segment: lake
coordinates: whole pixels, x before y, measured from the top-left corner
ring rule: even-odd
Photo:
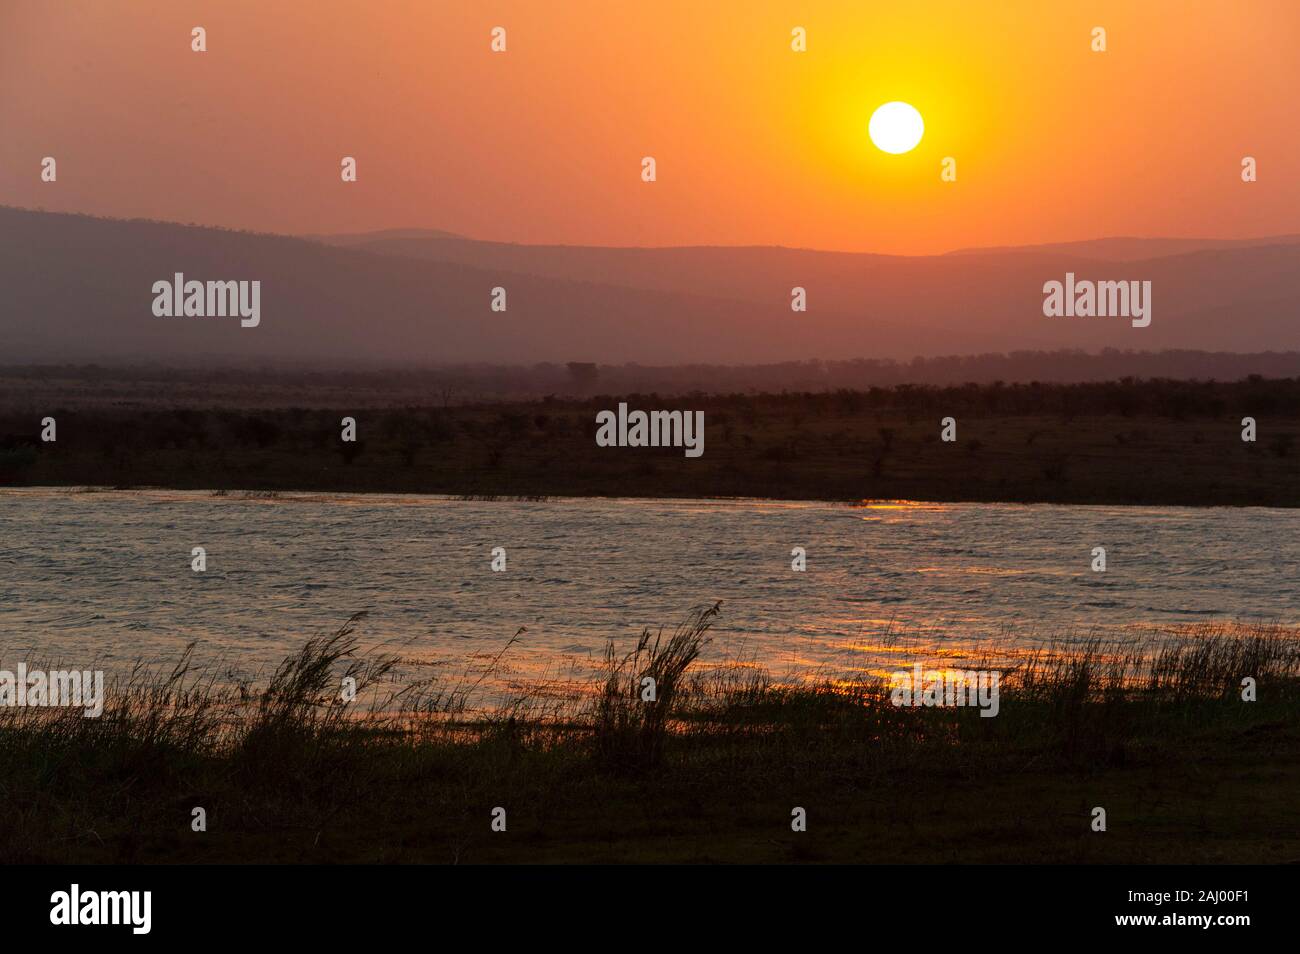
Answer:
[[[1203,622],[1300,623],[1300,510],[879,502],[849,505],[741,500],[558,499],[546,501],[479,501],[419,496],[288,493],[270,496],[164,491],[84,491],[38,488],[0,491],[0,664],[53,664],[123,671],[138,659],[167,666],[194,640],[199,656],[245,676],[263,675],[310,636],[335,630],[354,612],[369,614],[359,630],[365,644],[400,654],[410,671],[455,676],[480,671],[521,626],[527,629],[482,688],[497,698],[541,680],[586,679],[610,638],[629,649],[643,627],[671,629],[695,605],[721,600],[723,610],[704,661],[739,660],[768,668],[779,678],[890,672],[919,659],[959,660],[985,650],[1012,657],[1050,641],[1067,644],[1095,636],[1134,640],[1183,633]],[[207,572],[191,571],[191,548],[207,550]],[[807,571],[791,570],[791,549],[806,548]],[[1107,571],[1091,570],[1097,546],[1106,549]],[[505,572],[490,569],[495,547],[505,548]]]

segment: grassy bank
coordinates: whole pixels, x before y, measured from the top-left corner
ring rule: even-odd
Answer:
[[[1300,505],[1300,380],[1223,383],[1132,381],[1087,385],[996,385],[943,388],[896,387],[856,391],[663,398],[653,394],[444,406],[366,407],[377,396],[359,393],[356,406],[302,407],[228,406],[208,409],[139,402],[108,405],[36,392],[0,404],[0,484],[429,493],[516,496],[758,497],[837,500],[882,499],[1184,505]],[[706,438],[702,457],[686,458],[681,448],[597,447],[596,413],[624,401],[633,409],[702,411]],[[57,442],[40,441],[41,419],[57,420]],[[1257,440],[1242,441],[1242,417],[1256,419]],[[955,442],[941,440],[941,419],[955,418]],[[356,441],[341,440],[344,417],[356,421]]]
[[[527,695],[488,714],[464,712],[462,693],[432,685],[390,687],[392,659],[362,659],[352,625],[310,642],[260,687],[238,691],[184,661],[166,678],[138,671],[118,686],[99,720],[64,710],[0,709],[0,860],[8,862],[917,862],[1291,862],[1300,858],[1300,640],[1285,629],[1209,630],[1151,652],[1096,643],[1062,654],[1047,653],[1003,675],[999,715],[983,719],[974,708],[900,708],[891,704],[888,687],[876,680],[784,686],[751,669],[699,665],[717,607],[699,610],[680,627],[607,654],[604,673],[578,702],[554,703],[541,693]],[[381,692],[366,714],[338,699],[345,676],[356,679],[362,699]],[[1241,679],[1258,681],[1258,702],[1241,701]],[[641,702],[641,679],[656,679],[657,701]],[[794,807],[807,809],[807,832],[790,830]],[[1107,811],[1107,832],[1090,830],[1095,806]],[[507,831],[491,831],[491,811],[506,808]],[[206,809],[207,831],[190,830],[195,806]]]

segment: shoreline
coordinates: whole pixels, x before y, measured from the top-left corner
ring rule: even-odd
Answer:
[[[355,490],[350,491],[246,488],[184,487],[157,485],[132,486],[57,484],[52,485],[0,486],[0,499],[25,495],[68,496],[154,495],[159,497],[178,495],[194,499],[246,503],[357,501],[408,503],[578,504],[595,501],[625,504],[735,505],[771,505],[777,507],[842,507],[852,509],[873,509],[900,506],[917,509],[969,506],[1054,507],[1107,510],[1241,510],[1252,509],[1288,511],[1300,506],[1300,502],[1292,506],[1257,504],[1067,503],[1044,500],[1004,500],[877,498],[850,499],[784,498],[749,496],[696,497],[601,494],[571,495],[493,495]]]

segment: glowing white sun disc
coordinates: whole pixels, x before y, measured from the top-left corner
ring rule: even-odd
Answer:
[[[901,154],[911,151],[920,141],[924,131],[924,122],[919,112],[912,105],[899,101],[882,104],[874,111],[869,122],[869,134],[872,141],[882,151],[893,154]]]

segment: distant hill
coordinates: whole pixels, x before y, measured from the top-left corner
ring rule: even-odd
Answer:
[[[955,250],[950,255],[1030,254],[1067,254],[1108,261],[1135,261],[1208,250],[1249,248],[1300,243],[1300,234],[1294,234],[1248,239],[1153,238],[1118,237],[1017,247],[1012,246],[980,247]]]
[[[444,230],[413,228],[397,228],[368,232],[350,233],[308,234],[301,237],[332,244],[346,246],[363,245],[372,241],[394,239],[462,239],[466,237],[456,233]]]
[[[306,239],[137,220],[116,220],[0,207],[0,351],[6,362],[35,361],[222,359],[428,363],[568,361],[743,364],[821,358],[899,358],[1067,348],[1252,352],[1300,350],[1300,238],[1220,243],[1171,252],[1180,240],[1117,240],[919,257],[884,256],[770,247],[609,248],[499,244],[416,230]],[[1122,319],[1049,319],[1042,317],[1042,283],[1068,271],[1082,278],[1153,280],[1154,319],[1150,328],[1135,329]],[[179,270],[191,279],[262,281],[262,326],[243,330],[235,319],[159,319],[152,314],[152,285]],[[797,285],[807,289],[808,313],[790,311],[790,290]],[[490,311],[491,288],[507,288],[508,312]]]

